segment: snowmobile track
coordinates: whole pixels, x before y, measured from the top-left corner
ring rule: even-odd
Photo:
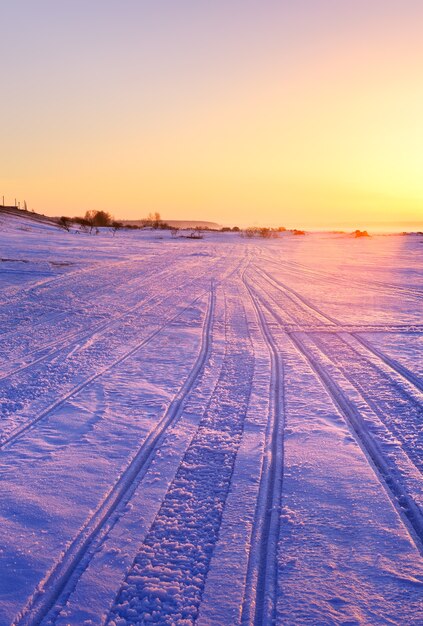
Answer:
[[[345,395],[341,388],[337,385],[295,334],[290,334],[290,338],[299,351],[306,359],[322,383],[352,429],[357,441],[370,459],[377,470],[382,483],[400,515],[413,530],[412,536],[417,538],[416,546],[422,553],[423,539],[423,513],[408,493],[402,484],[391,471],[377,443],[371,435],[363,425],[360,413]]]
[[[143,614],[147,611],[155,610],[155,623],[163,625],[177,624],[183,614],[192,621],[196,620],[210,560],[217,541],[224,508],[230,485],[238,448],[242,437],[245,417],[249,402],[254,365],[254,358],[251,350],[249,333],[240,298],[231,293],[229,307],[230,313],[226,326],[226,350],[219,378],[195,433],[150,529],[118,595],[108,621],[125,614],[129,597],[133,597],[135,602],[142,602],[139,593],[143,594],[143,603],[138,620],[143,624]],[[163,567],[172,574],[172,592],[165,606],[150,589],[157,584],[157,573]],[[137,582],[141,577],[144,581],[142,589],[138,589]],[[145,603],[151,603],[154,609],[147,609]],[[166,593],[165,582],[162,593]]]
[[[283,364],[277,347],[263,313],[251,288],[244,279],[245,285],[254,307],[261,332],[268,349],[271,361],[271,373],[269,418],[266,433],[266,443],[254,526],[247,575],[246,588],[242,611],[241,623],[263,626],[274,623],[276,604],[276,594],[277,574],[276,559],[280,519],[280,505],[282,493],[283,471],[283,435],[284,421],[283,398]]]
[[[185,382],[169,406],[166,412],[158,424],[150,433],[128,465],[111,489],[103,501],[86,522],[49,575],[43,581],[42,586],[35,593],[21,613],[14,622],[12,626],[35,626],[41,623],[47,615],[55,606],[85,554],[90,550],[94,541],[99,538],[111,515],[115,512],[117,508],[125,505],[150,464],[155,452],[162,441],[168,429],[181,415],[185,400],[193,388],[210,355],[210,335],[213,321],[215,301],[214,287],[210,291],[208,305],[203,327],[200,351],[196,360]],[[62,608],[62,602],[57,610]]]
[[[159,334],[196,302],[203,297],[204,291],[175,315],[170,318],[156,330],[117,359],[99,371],[72,388],[69,392],[63,395],[45,409],[34,418],[18,427],[0,440],[0,450],[5,447],[13,443],[25,433],[50,414],[54,410],[61,406],[69,399],[77,394],[90,384],[115,367],[125,361],[150,342]]]

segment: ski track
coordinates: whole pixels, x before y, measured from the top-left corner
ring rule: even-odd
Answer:
[[[33,283],[2,289],[0,307],[0,459],[45,440],[45,426],[71,400],[95,391],[102,427],[106,433],[104,383],[107,374],[112,380],[141,350],[151,346],[179,324],[185,329],[190,311],[196,309],[196,331],[187,335],[189,359],[172,380],[172,393],[151,421],[146,417],[132,448],[119,449],[121,465],[110,463],[106,491],[101,483],[79,526],[73,525],[62,551],[51,555],[51,563],[22,606],[16,607],[13,626],[95,625],[132,626],[150,623],[173,626],[280,626],[283,580],[281,545],[290,538],[282,529],[287,517],[283,512],[286,421],[284,356],[292,366],[297,358],[318,383],[343,424],[333,440],[347,429],[359,450],[363,464],[373,472],[376,489],[390,503],[411,554],[423,553],[423,496],[421,474],[423,467],[423,383],[402,355],[391,357],[364,332],[423,334],[421,325],[344,323],[336,308],[337,317],[325,312],[325,304],[291,286],[293,276],[345,290],[362,287],[358,278],[285,258],[275,242],[238,241],[231,247],[217,242],[173,243],[171,254],[165,246],[128,252],[124,259],[96,261],[48,277],[40,271],[55,271],[51,261],[31,259],[28,272],[34,271]],[[423,295],[411,278],[404,286],[380,279],[382,273],[365,281],[364,289],[375,296],[418,301]],[[104,557],[110,565],[108,585],[100,585]],[[319,624],[368,623],[332,620],[321,614]],[[400,623],[401,605],[392,612],[392,623]],[[90,614],[89,596],[92,591],[97,610]],[[119,543],[127,532],[125,550],[120,554]],[[416,566],[415,586],[423,585]],[[129,370],[136,386],[136,367]]]

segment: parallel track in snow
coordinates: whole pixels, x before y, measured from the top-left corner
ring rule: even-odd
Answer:
[[[59,393],[57,399],[44,407],[40,407],[39,412],[33,417],[32,415],[24,420],[21,415],[21,423],[7,431],[6,430],[7,425],[6,416],[3,420],[2,424],[4,432],[0,439],[0,450],[14,441],[24,433],[46,417],[55,409],[59,407],[66,401],[81,391],[85,387],[134,353],[153,339],[162,330],[168,326],[168,322],[159,326],[157,330],[150,334],[141,341],[136,341],[137,329],[133,324],[129,326],[126,335],[130,334],[132,341],[132,348],[119,356],[106,365],[101,366],[102,353],[98,356],[94,354],[95,359],[99,358],[98,367],[94,373],[90,373],[90,368],[92,371],[92,365],[89,360],[91,358],[83,352],[81,352],[85,359],[82,364],[80,360],[73,364],[73,367],[85,368],[85,376],[83,380],[66,391],[60,389],[61,379],[67,374],[71,365],[66,365],[67,369],[63,369],[60,373],[61,378],[57,381],[53,380],[53,385],[56,385],[56,389]],[[200,291],[199,295],[196,300],[204,293],[204,288],[201,283],[209,273],[209,269],[198,276],[191,278],[177,287],[179,291],[185,292],[193,284],[197,284]],[[150,298],[148,302],[154,302],[154,306],[161,305],[167,301],[169,296],[167,292],[165,297],[154,295]],[[168,312],[165,306],[165,312],[161,314],[168,320],[172,320],[173,316],[168,318]],[[69,347],[67,346],[57,352],[60,354],[67,352]],[[44,373],[43,368],[38,375],[43,379]],[[147,308],[147,312],[154,312],[154,307]],[[80,350],[75,350],[74,356],[78,357]],[[34,380],[30,378],[30,383],[34,389]],[[35,384],[35,389],[32,393],[38,393],[38,388]],[[219,266],[220,260],[216,260],[214,265]],[[97,352],[98,346],[94,342],[93,346]],[[105,338],[100,336],[101,342],[105,343]],[[25,387],[21,384],[21,389],[25,390]],[[11,414],[10,421],[13,419],[13,414]],[[124,324],[123,330],[128,328]],[[105,330],[110,332],[110,327]],[[145,306],[145,302],[139,306]],[[134,313],[126,313],[130,316]],[[128,337],[122,338],[127,341]],[[238,270],[230,270],[233,272]]]
[[[404,366],[387,356],[358,334],[360,333],[346,331],[358,341],[370,352],[392,370],[401,376],[420,391],[423,391],[423,381]],[[342,330],[342,323],[334,318],[329,316],[311,303],[294,290],[289,288],[288,290],[299,300],[297,301],[291,299],[295,307],[298,307],[300,302],[302,302],[307,313],[313,312],[320,316],[325,318],[330,324],[336,327],[330,328],[331,334],[335,334],[343,341],[339,334]],[[290,296],[284,291],[287,289],[281,282],[274,279],[265,272],[257,272],[260,274],[266,274],[267,283],[273,286],[286,296]],[[296,313],[300,309],[291,307],[286,310],[296,324],[302,324],[302,320],[295,317]],[[303,330],[309,333],[314,333],[313,327],[308,327]],[[270,293],[270,296],[279,307],[280,305]],[[321,326],[316,332],[324,332]],[[319,320],[316,315],[315,323],[318,324]],[[359,355],[361,359],[364,356]]]
[[[423,434],[422,430],[423,418],[423,405],[395,380],[381,369],[360,354],[338,335],[323,336],[313,332],[310,337],[319,349],[342,373],[345,377],[359,392],[378,417],[402,444],[409,457],[421,472],[423,468]]]
[[[299,275],[303,280],[306,275],[311,277],[320,279],[329,284],[350,286],[352,284],[362,289],[363,284],[356,279],[333,274],[329,272],[320,271],[300,263],[296,262],[289,262],[285,260],[279,260],[264,256],[262,259],[278,267],[278,270],[283,269],[294,274]],[[418,299],[423,299],[423,291],[410,287],[404,287],[390,283],[385,283],[381,281],[376,281],[366,282],[366,288],[379,293],[385,293],[390,292],[395,295],[402,293]]]
[[[280,320],[281,325],[285,327],[289,325],[299,327],[322,326],[322,319],[316,315],[316,311],[307,306],[307,308],[301,301],[296,300],[279,285],[274,281],[267,277],[263,277],[259,271],[255,270],[255,275],[260,279],[255,281],[255,292],[259,287],[264,294],[271,299],[282,313],[290,319],[284,320]],[[327,324],[331,329],[334,325],[333,322],[328,320]],[[273,291],[268,291],[263,287],[263,283],[269,288],[273,288]]]
[[[319,363],[299,338],[297,333],[289,333],[290,338],[298,350],[306,359],[328,392],[334,403],[339,409],[352,430],[357,441],[378,471],[382,483],[401,516],[412,531],[418,549],[422,552],[423,538],[423,512],[409,494],[402,482],[393,472],[389,464],[385,459],[376,440],[363,425],[360,412],[354,404],[348,399],[343,391],[326,370]],[[274,310],[262,301],[262,304],[279,323],[280,319]]]
[[[402,518],[406,520],[413,530],[417,539],[416,546],[422,552],[423,540],[423,512],[408,493],[401,481],[395,476],[390,465],[385,459],[377,442],[363,425],[360,413],[356,406],[348,399],[341,389],[295,334],[291,334],[290,337],[296,347],[306,359],[328,392],[334,403],[339,409],[354,433],[356,439],[373,463],[382,479],[381,481]]]
[[[0,375],[0,381],[7,379],[44,361],[54,356],[67,351],[74,346],[77,347],[80,342],[89,340],[100,337],[103,333],[112,327],[126,316],[144,308],[153,301],[158,299],[156,293],[146,299],[141,301],[108,320],[97,325],[84,332],[80,330],[75,331],[61,337],[47,344],[41,345],[34,350],[25,354],[25,358],[35,355],[45,350],[50,350],[47,354],[35,358],[31,361],[22,365],[18,365],[19,361],[12,362],[10,370],[4,374]],[[154,278],[155,281],[159,278],[163,279],[163,274],[172,274],[173,270],[168,267],[157,274]],[[145,285],[147,279],[140,281],[136,288],[128,293],[135,293],[141,287]],[[63,346],[63,340],[72,340]]]
[[[112,362],[70,389],[67,393],[63,394],[55,401],[49,405],[33,418],[19,426],[0,439],[0,450],[13,443],[42,420],[50,415],[53,411],[61,406],[71,398],[78,394],[85,388],[93,382],[132,356],[138,351],[150,343],[159,334],[203,296],[204,292],[202,293],[175,315],[169,318],[153,332],[118,358],[113,360]]]
[[[179,619],[183,613],[190,622],[196,621],[210,560],[217,541],[225,504],[231,481],[237,452],[242,436],[245,417],[250,398],[254,362],[245,314],[240,298],[232,294],[227,306],[230,312],[226,326],[226,349],[221,371],[215,388],[200,420],[198,427],[149,531],[119,593],[115,604],[109,616],[109,621],[124,614],[129,605],[128,598],[143,593],[145,602],[138,618],[139,623],[143,623],[144,615],[153,611],[155,623],[170,625]],[[149,597],[147,590],[161,583],[166,594],[166,581],[159,582],[159,574],[164,567],[167,572],[166,580],[172,589],[165,606],[157,601],[153,591]],[[141,576],[144,582],[141,589],[136,588]],[[128,614],[127,619],[130,624],[132,619]]]
[[[78,268],[73,271],[63,273],[57,276],[52,277],[40,282],[26,286],[18,290],[15,288],[8,287],[4,290],[0,292],[0,296],[8,295],[8,298],[0,302],[0,313],[2,305],[8,305],[12,303],[18,303],[22,296],[28,293],[33,292],[39,289],[43,292],[52,285],[55,286],[67,281],[72,280],[81,276],[105,271],[109,272],[114,269],[129,266],[134,262],[134,259],[128,258],[123,259],[125,260],[109,262],[98,261],[91,264],[87,267]]]
[[[138,275],[130,279],[125,281],[125,299],[137,293],[140,288],[151,283],[152,285],[157,284],[157,279],[163,279],[163,275],[172,274],[172,270],[168,265],[161,269],[154,268],[140,276]],[[64,320],[65,322],[74,315],[75,311],[71,309],[63,311],[53,311],[46,320],[43,315],[39,318],[33,319],[24,323],[30,326],[28,337],[31,339],[37,338],[40,333],[40,327],[43,325],[51,326],[51,322]],[[29,352],[26,352],[24,356],[26,358],[40,351],[52,348],[65,340],[74,336],[79,333],[85,336],[84,330],[78,329],[70,332],[57,330],[60,338],[46,343],[42,343]],[[0,335],[4,334],[7,342],[15,336],[22,340],[23,336],[22,329],[18,326],[12,330],[0,331]],[[106,296],[110,298],[110,290],[117,285],[112,282],[103,280],[101,285],[97,289],[102,290],[102,297]],[[86,304],[95,301],[98,307],[98,293],[96,296],[96,290],[87,287],[87,294],[90,298]],[[94,333],[97,328],[102,328],[104,321],[90,328]],[[121,284],[121,277],[114,279],[118,286]],[[121,313],[120,317],[135,307],[131,307]],[[132,286],[135,282],[135,287],[127,290],[128,286]],[[61,295],[53,294],[56,300]],[[3,359],[0,363],[0,368],[5,361]],[[142,307],[142,301],[137,304]],[[4,376],[0,377],[1,381],[7,374]],[[34,334],[34,329],[39,331]],[[7,363],[10,360],[8,355]],[[53,308],[51,304],[48,308]]]
[[[293,331],[287,334],[301,354],[305,357],[312,369],[321,381],[353,432],[357,441],[377,470],[385,489],[414,536],[418,549],[422,550],[423,536],[423,512],[410,494],[400,478],[392,469],[389,463],[385,459],[376,436],[369,432],[364,424],[359,410],[333,379],[325,367],[321,365],[300,338],[301,333]],[[358,386],[348,371],[348,366],[357,361],[359,355],[336,333],[327,335],[350,349],[349,357],[345,362],[342,372],[346,379],[362,393],[364,401],[368,402],[369,387],[372,383],[367,380],[367,389]],[[415,409],[421,408],[413,397],[409,398],[408,394],[392,379],[368,360],[361,356],[362,361],[372,367],[377,374],[401,391],[401,396],[405,402],[410,401]],[[280,316],[277,309],[269,304],[258,292],[256,287],[256,294],[260,303],[283,328],[285,322]],[[368,405],[374,409],[379,419],[386,425],[390,414],[382,414],[380,409],[372,402]],[[306,333],[316,345],[316,347],[330,359],[330,354],[320,348],[313,332]],[[415,454],[409,451],[406,455],[412,464],[419,464]],[[340,369],[334,358],[333,365]],[[392,399],[396,400],[396,395],[392,394]],[[278,304],[276,300],[272,297],[273,303]],[[397,435],[402,433],[397,429]]]
[[[170,426],[178,420],[182,413],[186,398],[190,394],[210,355],[211,343],[211,331],[214,317],[215,295],[213,285],[209,295],[207,310],[203,325],[200,350],[196,360],[186,380],[161,419],[149,434],[143,443],[102,502],[91,515],[58,562],[44,580],[20,614],[13,622],[13,626],[38,626],[50,612],[54,611],[56,603],[65,591],[66,587],[86,554],[99,539],[113,513],[125,506],[150,464],[158,447],[162,442]],[[54,612],[60,611],[63,605],[63,600]],[[196,298],[187,308],[200,298]],[[173,320],[180,316],[182,311]]]
[[[372,353],[387,365],[391,369],[399,374],[410,383],[416,387],[419,391],[423,392],[423,380],[406,367],[384,353],[359,334],[354,332],[350,334],[366,348],[366,349]]]
[[[423,381],[404,366],[386,355],[381,351],[375,347],[368,341],[355,332],[349,333],[366,348],[370,352],[377,357],[393,370],[402,376],[418,389],[423,392]],[[275,285],[282,291],[286,291],[291,293],[309,309],[310,309],[320,316],[326,318],[327,321],[337,326],[342,328],[342,322],[324,312],[295,290],[289,287],[269,274],[266,270],[259,269],[259,273],[266,276],[269,282]]]
[[[264,315],[250,286],[242,277],[255,310],[259,326],[270,355],[271,369],[269,418],[266,433],[265,449],[254,525],[251,542],[244,599],[241,618],[241,624],[253,624],[257,626],[269,626],[274,622],[276,606],[277,574],[276,559],[280,520],[280,506],[282,494],[283,470],[283,435],[284,425],[283,392],[284,377],[281,357]]]
[[[311,310],[316,316],[316,322],[319,321],[319,317],[324,319],[331,324],[338,326],[342,325],[340,321],[324,312],[295,290],[289,287],[264,270],[256,267],[256,271],[266,279],[269,283],[273,285],[289,297],[291,294],[291,300],[297,304],[296,300],[304,307]],[[293,295],[295,299],[292,298]]]

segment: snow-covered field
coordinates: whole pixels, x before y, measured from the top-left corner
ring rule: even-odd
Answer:
[[[229,626],[240,624],[292,625],[423,624],[423,505],[422,364],[423,236],[381,236],[356,240],[335,234],[283,235],[277,240],[244,239],[235,233],[207,234],[203,240],[173,239],[166,233],[73,234],[16,217],[0,216],[0,470],[0,625],[95,625],[123,626],[141,624]]]

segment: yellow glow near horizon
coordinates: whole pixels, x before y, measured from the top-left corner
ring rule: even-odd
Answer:
[[[129,70],[116,66],[109,76],[105,59],[101,79],[84,71],[84,57],[76,58],[70,80],[57,66],[54,81],[43,75],[43,86],[54,85],[50,93],[37,93],[31,101],[14,109],[3,104],[11,121],[4,135],[0,195],[27,200],[29,206],[48,214],[80,214],[87,209],[106,209],[119,218],[138,219],[150,211],[159,211],[165,219],[201,219],[233,224],[260,223],[303,227],[347,223],[364,227],[373,221],[417,222],[423,219],[423,82],[423,49],[417,24],[407,20],[407,31],[399,29],[393,18],[379,28],[370,24],[339,32],[333,28],[330,38],[318,33],[304,35],[304,42],[294,41],[285,48],[276,41],[266,50],[262,40],[252,55],[238,58],[231,48],[227,58],[205,58],[203,70],[188,53],[176,61],[165,58],[145,66],[135,82]],[[54,88],[63,83],[63,93]]]

